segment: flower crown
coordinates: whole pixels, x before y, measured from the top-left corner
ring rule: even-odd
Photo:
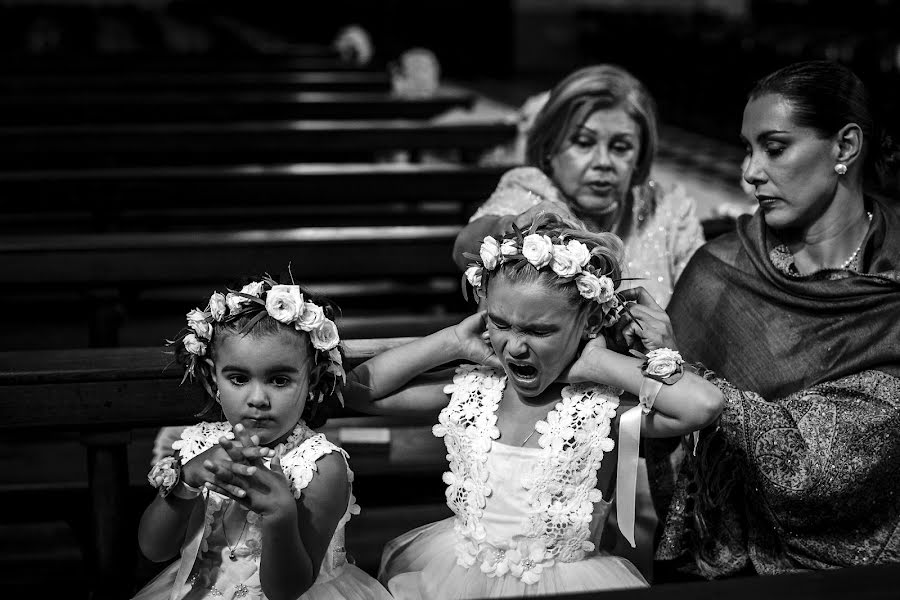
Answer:
[[[601,305],[604,317],[601,327],[606,327],[615,323],[623,310],[628,310],[615,290],[623,279],[610,277],[613,269],[605,270],[591,264],[592,258],[601,254],[597,248],[589,250],[586,244],[576,239],[566,239],[566,233],[561,234],[555,241],[548,235],[537,232],[537,221],[526,234],[513,224],[514,233],[498,242],[493,236],[486,236],[481,245],[479,255],[464,253],[466,257],[473,261],[464,273],[464,277],[480,296],[484,296],[491,272],[506,263],[515,263],[512,268],[518,270],[530,265],[538,270],[548,268],[555,273],[560,285],[574,281],[581,296]]]
[[[310,398],[320,403],[331,395],[336,395],[343,406],[343,400],[338,380],[346,383],[338,331],[334,322],[327,317],[323,307],[305,299],[299,285],[282,285],[267,276],[260,281],[254,281],[242,287],[240,291],[228,290],[227,295],[216,291],[211,296],[206,309],[195,308],[186,314],[187,325],[174,340],[166,341],[176,349],[176,356],[186,371],[181,381],[199,379],[211,397],[216,397],[211,388],[212,374],[209,364],[203,359],[208,355],[216,323],[226,324],[247,316],[253,316],[241,329],[239,335],[249,331],[267,315],[282,323],[293,326],[298,331],[307,332],[313,349],[313,366],[310,373]]]

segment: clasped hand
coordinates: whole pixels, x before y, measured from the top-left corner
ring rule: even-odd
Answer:
[[[185,482],[196,487],[203,485],[234,500],[246,508],[264,516],[276,516],[295,509],[295,502],[287,479],[282,469],[280,455],[273,449],[261,446],[257,435],[250,436],[241,423],[234,426],[236,440],[232,440],[222,437],[217,445],[200,454],[185,465]],[[267,458],[271,459],[268,468],[263,461]]]

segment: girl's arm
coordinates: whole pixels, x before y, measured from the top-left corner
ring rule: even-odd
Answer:
[[[643,417],[641,434],[648,437],[677,437],[700,429],[715,421],[725,405],[723,397],[716,385],[686,370],[681,379],[673,385],[663,385],[657,396],[651,412]],[[614,352],[605,347],[605,341],[600,337],[587,344],[580,357],[570,369],[566,377],[568,381],[590,381],[623,389],[637,396],[644,378],[640,368],[643,362],[639,359]],[[627,407],[621,407],[620,412],[624,411]]]
[[[393,348],[372,358],[355,368],[348,376],[348,383],[344,392],[345,403],[353,409],[370,414],[401,414],[436,413],[447,404],[448,398],[442,389],[450,382],[452,375],[447,371],[424,374],[431,369],[460,359],[500,367],[500,363],[482,337],[485,327],[485,312],[479,312],[467,318],[457,325],[447,328],[404,345]]]
[[[188,520],[196,504],[202,501],[202,496],[192,499],[182,499],[170,494],[165,498],[156,496],[150,505],[145,510],[140,521],[138,536],[139,546],[144,556],[149,560],[155,562],[162,562],[167,561],[176,556],[184,542]]]

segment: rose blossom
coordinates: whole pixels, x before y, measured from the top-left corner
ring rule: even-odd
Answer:
[[[318,328],[310,331],[309,333],[313,346],[319,350],[328,351],[336,347],[340,340],[336,326],[332,320],[326,318]]]
[[[566,246],[558,245],[552,246],[552,258],[550,264],[553,271],[560,277],[571,277],[581,272],[581,268],[573,255]]]
[[[202,357],[206,351],[206,344],[197,337],[193,332],[185,336],[183,342],[186,350],[191,353]]]
[[[649,375],[665,378],[676,372],[678,367],[683,361],[679,352],[666,348],[661,348],[652,351],[647,354],[648,365],[646,370]]]
[[[585,244],[577,240],[570,240],[566,246],[576,263],[582,268],[588,264],[591,258],[591,254],[590,251]]]
[[[524,238],[522,250],[522,254],[531,264],[537,268],[541,268],[547,265],[550,261],[552,257],[552,243],[549,237],[545,235],[535,234],[530,234]]]
[[[319,328],[326,319],[323,309],[319,306],[311,302],[304,302],[300,310],[295,326],[296,329],[309,332]]]
[[[218,322],[224,318],[227,308],[225,296],[219,292],[215,292],[210,296],[209,308],[212,318]]]
[[[504,259],[519,253],[519,250],[516,244],[516,241],[512,239],[506,239],[502,242],[500,250],[502,255]]]
[[[207,322],[204,312],[198,308],[195,308],[186,315],[188,323],[188,327],[194,331],[199,336],[206,339],[211,339],[212,335],[212,325]]]
[[[293,322],[300,315],[303,302],[303,298],[298,285],[275,285],[268,292],[266,298],[266,311],[271,317],[280,322],[288,324]]]
[[[480,248],[480,256],[485,269],[491,270],[495,268],[499,262],[501,253],[500,246],[495,238],[486,235]]]
[[[481,286],[482,280],[482,268],[478,266],[471,266],[465,270],[465,275],[468,281],[473,287],[477,288]]]

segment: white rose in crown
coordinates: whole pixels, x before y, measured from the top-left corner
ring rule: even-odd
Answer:
[[[295,328],[302,331],[311,332],[321,327],[326,319],[323,309],[319,306],[311,302],[304,302],[297,317]]]
[[[294,322],[300,315],[304,301],[298,285],[275,285],[268,292],[266,296],[266,311],[271,317],[280,322],[288,324]]]
[[[465,272],[465,275],[469,283],[475,288],[480,287],[482,282],[482,268],[474,265],[467,268]]]
[[[553,244],[548,236],[537,234],[530,234],[524,238],[522,249],[522,253],[526,260],[534,266],[539,269],[545,266],[551,261]]]
[[[186,314],[189,329],[190,328],[199,336],[206,339],[211,339],[213,330],[211,324],[207,322],[204,312],[197,307]]]
[[[576,279],[576,285],[581,295],[587,299],[593,300],[601,304],[609,302],[614,298],[615,290],[615,286],[611,279],[605,276],[598,277],[590,273],[584,273]]]
[[[591,256],[590,251],[585,244],[577,240],[570,240],[566,245],[567,249],[572,256],[574,261],[582,268],[586,266],[590,262]]]
[[[502,243],[500,249],[502,257],[506,259],[511,256],[518,254],[519,250],[514,239],[505,239]]]
[[[231,293],[226,296],[226,305],[231,312],[237,312],[241,310],[242,305],[251,302],[248,298]],[[262,292],[263,282],[253,282],[246,285],[239,291],[242,293],[257,297],[261,295]]]
[[[244,286],[240,291],[243,293],[257,297],[260,297],[264,286],[264,282],[260,281],[258,282],[252,282]]]
[[[206,344],[198,338],[196,334],[190,333],[185,336],[183,342],[186,350],[191,353],[202,357],[206,351]]]
[[[310,338],[314,347],[319,350],[325,351],[329,351],[337,346],[340,340],[335,323],[326,318],[317,329],[314,329],[309,332]]]
[[[661,378],[666,378],[672,375],[678,371],[678,367],[684,362],[679,352],[666,348],[660,348],[647,353],[647,362],[646,371],[648,375]]]
[[[560,277],[571,277],[576,275],[581,272],[581,266],[577,262],[575,257],[566,246],[558,245],[552,246],[552,258],[550,264],[553,271]]]
[[[209,306],[210,313],[213,319],[217,322],[221,321],[225,316],[227,309],[226,299],[224,295],[218,292],[214,292],[210,297]]]
[[[501,250],[500,245],[495,238],[486,235],[480,248],[480,257],[485,268],[489,270],[493,270],[499,262],[501,257]]]

